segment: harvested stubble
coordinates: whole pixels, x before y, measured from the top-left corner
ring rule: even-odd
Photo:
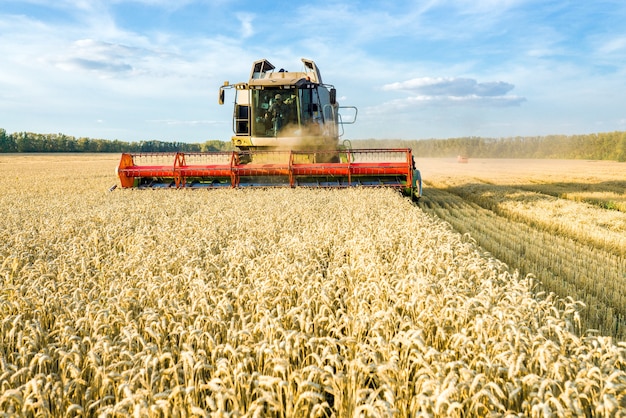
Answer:
[[[519,269],[523,274],[534,273],[546,291],[552,291],[563,297],[571,296],[584,302],[587,308],[581,313],[584,328],[592,328],[623,341],[626,336],[626,213],[606,209],[611,203],[605,200],[603,204],[593,205],[569,198],[572,193],[589,190],[600,191],[605,198],[611,189],[624,191],[624,163],[606,161],[558,160],[472,160],[472,164],[461,164],[445,159],[427,159],[418,161],[427,180],[423,209],[451,223],[457,231],[468,233],[483,247],[512,268]]]
[[[555,197],[547,194],[537,193],[500,185],[480,184],[474,184],[445,189],[460,196],[465,200],[472,201],[501,215],[512,220],[524,222],[538,229],[557,234],[621,256],[626,256],[626,213],[614,210],[605,210],[588,203]]]
[[[20,188],[5,183],[0,203],[6,216],[0,219],[0,409],[7,415],[97,416],[141,415],[254,416],[483,416],[489,413],[534,416],[550,414],[616,416],[626,405],[626,346],[605,337],[577,337],[571,330],[576,327],[578,303],[549,296],[532,297],[532,281],[509,273],[503,264],[482,254],[472,240],[453,232],[448,225],[427,215],[392,190],[329,190],[117,191],[103,194],[105,177],[95,168],[80,187],[71,178],[61,182],[61,169],[51,168],[55,186],[38,187],[34,176],[22,173]]]
[[[526,273],[533,272],[544,289],[581,300],[585,303],[586,307],[580,314],[582,318],[583,330],[590,328],[595,329],[606,335],[611,335],[623,341],[626,336],[626,294],[626,261],[623,257],[569,238],[498,214],[471,201],[476,198],[465,199],[444,190],[429,189],[424,198],[422,208],[449,222],[458,231],[469,234],[484,248],[489,250],[495,257]]]

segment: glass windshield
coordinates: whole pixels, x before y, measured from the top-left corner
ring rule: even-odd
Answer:
[[[276,136],[289,125],[298,125],[298,110],[297,89],[291,89],[271,90],[251,90],[251,105],[254,110],[254,134],[257,136]]]

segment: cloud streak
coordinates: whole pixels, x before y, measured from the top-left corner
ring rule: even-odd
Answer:
[[[491,106],[495,107],[508,106],[518,106],[527,99],[513,95],[506,95],[515,88],[513,84],[501,81],[493,82],[479,82],[474,79],[458,77],[422,77],[384,85],[382,89],[386,91],[407,91],[415,94],[409,97],[388,102],[387,104],[399,109],[409,106],[416,105],[426,106],[430,105],[443,106]]]
[[[239,21],[241,25],[241,35],[243,39],[253,36],[255,32],[254,28],[252,24],[254,19],[254,15],[247,13],[238,13],[236,16]]]
[[[49,59],[52,64],[61,69],[69,72],[79,70],[96,72],[109,75],[132,72],[134,68],[132,62],[137,55],[137,48],[131,48],[123,45],[106,42],[97,41],[90,39],[83,39],[74,42],[71,46],[65,53]]]

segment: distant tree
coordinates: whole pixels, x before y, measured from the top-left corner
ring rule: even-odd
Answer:
[[[200,145],[199,151],[205,152],[222,151],[232,151],[234,148],[231,142],[227,142],[218,140],[209,140]]]
[[[615,159],[618,161],[622,162],[626,162],[626,132],[619,132],[617,140],[617,149],[615,155]]]
[[[24,132],[20,132],[15,134],[16,151],[21,153],[26,152],[36,152],[35,145],[33,140],[28,133]]]
[[[0,128],[0,153],[11,153],[17,151],[14,139],[12,135],[6,133],[5,129]]]

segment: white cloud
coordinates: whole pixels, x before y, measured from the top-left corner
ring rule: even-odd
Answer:
[[[251,37],[255,32],[254,28],[252,24],[254,18],[254,14],[244,13],[235,14],[241,25],[241,37],[245,39]]]
[[[384,106],[400,109],[416,105],[426,106],[430,105],[443,106],[491,106],[495,107],[510,106],[517,106],[526,100],[525,98],[506,94],[513,89],[514,85],[503,81],[493,82],[478,82],[471,78],[429,77],[422,77],[384,85],[382,90],[389,91],[409,91],[417,94],[408,97],[387,102]]]
[[[524,3],[528,3],[528,0],[452,0],[451,3],[466,13],[502,13],[511,9]]]
[[[626,36],[620,36],[607,40],[604,44],[600,46],[599,51],[605,54],[610,54],[612,53],[626,50]]]
[[[500,81],[479,83],[476,80],[468,78],[459,78],[439,77],[435,78],[427,77],[416,78],[402,82],[391,83],[383,86],[383,90],[411,90],[425,94],[438,96],[442,95],[463,96],[473,95],[480,96],[496,96],[505,94],[514,88],[512,84]]]
[[[472,95],[468,96],[414,96],[387,101],[380,105],[367,107],[364,114],[383,114],[400,116],[409,113],[414,113],[414,110],[418,107],[422,109],[429,108],[447,108],[462,107],[471,109],[475,109],[489,107],[499,108],[519,106],[519,104],[526,99],[514,96],[501,96],[483,97]]]
[[[89,39],[82,39],[74,42],[65,53],[48,59],[52,64],[63,70],[70,71],[80,70],[97,72],[103,75],[112,75],[122,73],[131,73],[134,69],[133,62],[138,56],[146,54],[138,48],[131,47],[123,45]]]

